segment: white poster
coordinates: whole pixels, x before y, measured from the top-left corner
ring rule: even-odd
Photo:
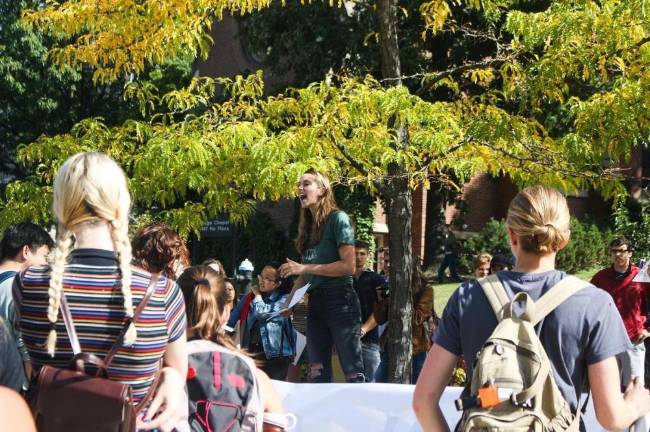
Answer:
[[[293,432],[417,432],[421,431],[411,407],[414,385],[409,385],[368,383],[364,384],[297,384],[272,381],[283,402],[285,411],[297,415],[297,425]],[[441,407],[448,423],[453,428],[460,418],[460,412],[456,410],[454,403],[463,389],[459,387],[449,387],[445,390],[441,403]],[[596,420],[592,403],[590,399],[586,414],[583,418],[587,431],[592,432],[604,431]]]
[[[633,282],[635,282],[650,283],[650,276],[648,273],[648,267],[650,263],[650,261],[647,261],[636,276],[634,277]]]

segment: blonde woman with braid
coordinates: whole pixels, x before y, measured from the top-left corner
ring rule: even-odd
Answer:
[[[59,170],[54,181],[53,210],[58,223],[56,247],[51,255],[49,266],[29,267],[14,284],[14,296],[20,317],[19,324],[35,370],[44,365],[66,367],[73,356],[71,345],[59,309],[62,297],[66,298],[75,326],[82,352],[104,358],[124,326],[129,325],[123,344],[115,356],[108,370],[108,378],[130,384],[136,403],[146,395],[156,376],[162,358],[161,382],[143,418],[139,419],[138,428],[145,430],[157,428],[164,431],[171,430],[187,409],[183,395],[184,380],[187,369],[185,308],[181,292],[172,280],[160,276],[155,290],[137,322],[132,321],[134,310],[144,296],[152,274],[131,265],[131,246],[127,235],[130,198],[124,173],[112,159],[102,153],[80,153],[69,158]]]

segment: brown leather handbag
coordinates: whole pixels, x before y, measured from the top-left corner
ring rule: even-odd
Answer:
[[[147,396],[135,407],[130,385],[108,379],[107,371],[115,355],[122,345],[124,337],[130,323],[126,323],[116,341],[103,360],[94,355],[82,352],[68,305],[63,292],[61,302],[61,310],[74,355],[68,369],[44,366],[40,370],[31,399],[32,409],[39,432],[57,432],[61,431],[72,432],[82,431],[113,432],[131,432],[135,430],[136,418],[140,410],[148,403],[155,389],[157,379],[151,387]],[[153,274],[145,295],[134,311],[133,322],[136,322],[156,288],[159,275]],[[86,364],[93,364],[98,371],[93,375],[87,374],[85,370]]]

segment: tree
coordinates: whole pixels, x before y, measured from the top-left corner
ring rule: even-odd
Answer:
[[[425,100],[402,85],[395,0],[377,0],[382,78],[340,76],[265,98],[260,74],[233,80],[195,78],[187,88],[161,94],[147,83],[129,84],[125,95],[140,102],[145,120],[131,120],[112,128],[95,119],[84,120],[67,135],[43,138],[19,152],[22,160],[41,169],[37,182],[14,184],[1,216],[33,213],[45,218],[43,194],[60,162],[75,151],[98,148],[116,158],[127,170],[136,202],[143,213],[158,212],[182,232],[197,231],[203,220],[225,209],[238,219],[251,213],[254,200],[294,195],[294,180],[308,167],[320,168],[344,184],[362,185],[381,196],[389,213],[392,284],[390,346],[392,382],[408,382],[409,372],[411,298],[410,191],[416,185],[447,181],[451,174],[462,182],[477,172],[508,175],[518,184],[541,182],[570,190],[593,185],[609,195],[621,187],[605,162],[629,156],[631,144],[641,143],[648,133],[646,40],[649,22],[643,14],[645,0],[553,1],[535,11],[518,10],[518,0],[456,2],[484,18],[490,30],[480,36],[493,39],[494,53],[428,72],[421,77],[428,89],[445,89],[444,99]],[[27,13],[26,21],[77,40],[52,54],[60,65],[92,64],[98,82],[109,81],[123,73],[138,72],[148,60],[154,62],[175,56],[184,49],[199,49],[211,18],[226,8],[221,2],[200,1],[181,7],[170,1],[130,1],[110,2],[82,0]],[[444,0],[434,0],[420,5],[428,32],[454,31],[467,35],[473,32],[454,20],[451,6]],[[562,121],[571,128],[552,127],[543,114],[563,112]],[[247,11],[264,3],[227,4],[232,11]],[[29,196],[42,198],[37,202],[20,200]]]
[[[0,178],[1,186],[11,179],[28,175],[16,162],[16,151],[19,146],[29,144],[42,135],[53,135],[68,132],[72,126],[81,120],[90,117],[100,117],[108,124],[120,124],[127,119],[137,115],[137,104],[124,102],[121,92],[126,78],[109,84],[95,86],[91,80],[92,70],[86,66],[76,68],[68,67],[58,68],[47,62],[46,57],[49,50],[58,46],[57,42],[34,29],[25,28],[20,21],[21,12],[38,6],[41,2],[34,0],[0,0],[0,150],[0,171],[5,178]],[[170,89],[177,85],[186,85],[191,71],[192,58],[185,56],[173,61],[169,61],[164,64],[149,67],[143,76],[162,88]]]
[[[0,107],[0,148],[2,149],[0,163],[2,173],[5,178],[0,180],[3,184],[14,177],[24,175],[16,164],[15,157],[16,148],[20,144],[27,144],[38,138],[42,133],[55,134],[65,132],[80,119],[89,115],[87,110],[81,115],[75,115],[81,110],[78,95],[99,92],[90,85],[85,87],[80,74],[68,68],[60,70],[47,64],[44,58],[48,50],[48,42],[37,32],[26,30],[20,24],[20,11],[28,7],[35,7],[38,2],[25,0],[1,0],[0,5]]]

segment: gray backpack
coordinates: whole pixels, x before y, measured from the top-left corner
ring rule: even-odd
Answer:
[[[192,432],[261,432],[263,427],[263,418],[264,410],[260,390],[255,372],[254,361],[242,354],[234,352],[212,342],[204,340],[191,340],[188,344],[190,374],[188,374],[187,386],[189,401],[189,424]]]
[[[524,292],[517,293],[511,301],[496,275],[491,275],[478,280],[493,309],[499,323],[478,353],[474,364],[472,377],[464,393],[470,395],[456,401],[457,408],[464,411],[457,430],[462,431],[558,432],[562,431],[579,432],[580,412],[573,413],[556,384],[548,357],[533,327],[565,300],[588,284],[573,276],[566,276],[535,302]],[[513,315],[513,305],[519,302],[525,303],[525,309],[519,318]]]

